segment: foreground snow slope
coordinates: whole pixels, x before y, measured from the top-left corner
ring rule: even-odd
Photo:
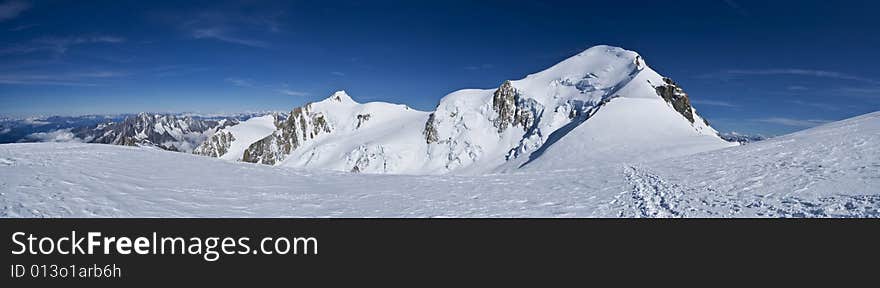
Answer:
[[[298,217],[302,216],[323,217],[880,217],[880,111],[870,114],[753,144],[652,162],[614,164],[584,163],[578,169],[533,171],[477,176],[421,176],[356,174],[340,172],[320,172],[235,162],[144,148],[102,145],[49,143],[0,145],[0,217]]]
[[[880,111],[776,138],[738,147],[629,167],[626,173],[631,192],[623,197],[639,198],[648,195],[658,201],[644,204],[652,207],[649,214],[671,216],[787,216],[805,217],[848,216],[880,217]]]

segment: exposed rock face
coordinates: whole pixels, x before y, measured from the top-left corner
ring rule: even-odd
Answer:
[[[505,81],[494,93],[492,101],[492,106],[498,117],[494,120],[494,124],[498,129],[498,133],[502,132],[515,121],[516,109],[516,104],[517,94],[515,89],[512,85],[510,81]]]
[[[693,111],[688,96],[681,87],[676,84],[672,79],[663,77],[663,81],[667,84],[666,85],[655,87],[657,94],[673,106],[673,108],[692,123],[694,122]]]
[[[358,120],[357,127],[355,128],[360,128],[363,124],[371,118],[371,115],[369,114],[360,114],[358,115],[357,116],[357,122]]]
[[[329,133],[332,129],[328,124],[323,114],[310,112],[311,103],[304,106],[296,108],[292,111],[286,120],[275,123],[279,130],[272,134],[251,145],[244,153],[242,161],[246,162],[273,165],[279,163],[295,149],[301,146],[303,142],[312,139],[322,133]]]
[[[431,113],[426,123],[425,129],[423,131],[427,144],[431,144],[434,143],[439,142],[439,138],[438,133],[435,122],[436,120],[435,113]]]
[[[90,143],[95,143],[132,146],[150,146],[171,151],[188,152],[192,151],[215,131],[239,123],[237,119],[211,120],[206,120],[189,117],[178,117],[174,115],[168,115],[141,113],[136,116],[129,117],[121,122],[103,124],[93,127],[85,127],[71,131],[76,135]]]
[[[235,138],[233,132],[222,129],[233,125],[225,125],[218,128],[216,133],[212,135],[205,141],[195,149],[193,150],[193,154],[211,157],[215,157],[219,158],[227,154],[230,150],[234,141],[239,140]],[[280,118],[285,117],[277,113],[272,113],[271,115],[276,127]]]
[[[235,137],[229,132],[218,132],[213,135],[206,141],[198,147],[193,151],[194,154],[212,157],[220,157],[228,152],[232,142],[235,141]]]
[[[494,93],[492,101],[493,110],[496,112],[497,116],[493,123],[500,133],[507,129],[507,127],[519,125],[526,131],[532,126],[535,120],[535,113],[534,109],[536,102],[532,99],[524,100],[520,98],[519,94],[510,81],[505,81]]]

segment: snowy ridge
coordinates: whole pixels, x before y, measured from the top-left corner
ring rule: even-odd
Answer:
[[[736,145],[725,141],[694,110],[686,93],[676,83],[652,70],[636,52],[610,46],[596,46],[542,71],[518,80],[504,82],[496,89],[464,89],[443,97],[434,112],[416,111],[405,106],[378,102],[360,104],[343,91],[336,92],[327,99],[295,108],[287,118],[277,121],[274,133],[251,143],[241,155],[225,156],[217,151],[231,148],[217,140],[239,138],[223,132],[206,144],[220,147],[200,154],[261,164],[353,172],[409,174],[476,174],[513,171],[525,167],[537,169],[573,169],[598,161],[605,163],[626,161],[651,154],[658,158],[691,154]]]

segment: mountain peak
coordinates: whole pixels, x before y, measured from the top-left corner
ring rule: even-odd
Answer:
[[[602,83],[591,80],[587,84],[594,86],[601,84],[613,85],[632,78],[637,73],[647,67],[641,56],[636,52],[617,47],[605,45],[598,45],[589,48],[554,65],[542,71],[528,75],[525,79],[514,81],[528,86],[545,86],[548,82],[557,80],[577,82],[587,78],[598,78]],[[534,83],[524,83],[522,82],[538,81]]]
[[[636,53],[620,47],[606,45],[596,45],[586,49],[580,53],[575,56],[589,55],[593,55],[599,53],[611,53],[615,54],[623,52],[629,52]]]
[[[337,91],[325,100],[326,101],[334,102],[351,103],[356,103],[344,90],[341,90]]]

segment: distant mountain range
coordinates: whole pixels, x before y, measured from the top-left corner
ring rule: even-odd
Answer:
[[[151,146],[171,151],[190,152],[199,145],[218,128],[236,124],[240,121],[265,114],[266,113],[244,113],[225,116],[211,115],[201,115],[190,113],[169,114],[151,113],[141,113],[137,114],[69,116],[34,117],[22,118],[7,118],[0,120],[0,143],[55,142],[77,142],[126,145]]]
[[[754,142],[761,141],[768,139],[768,137],[761,135],[748,135],[739,133],[735,132],[724,133],[720,133],[720,137],[730,142],[737,142],[742,144],[746,144]]]

